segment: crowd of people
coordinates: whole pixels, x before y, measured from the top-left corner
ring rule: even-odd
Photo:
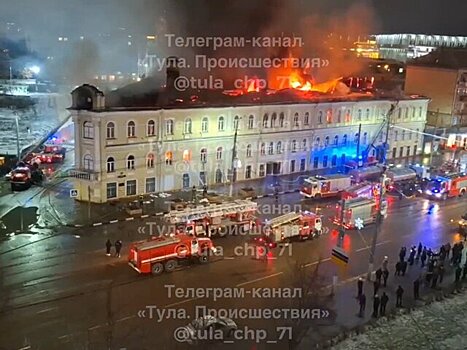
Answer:
[[[413,298],[416,300],[420,299],[420,286],[423,285],[427,288],[437,289],[443,282],[446,268],[452,266],[455,270],[455,281],[456,285],[467,277],[467,261],[461,267],[462,254],[464,247],[462,242],[455,243],[452,247],[450,243],[441,246],[436,252],[420,243],[416,246],[412,246],[408,253],[406,247],[402,247],[399,253],[399,258],[395,265],[395,269],[394,276],[405,276],[409,266],[417,265],[420,263],[422,270],[420,274],[413,282]],[[389,297],[386,292],[379,293],[381,288],[387,288],[387,284],[389,276],[389,271],[388,267],[389,261],[387,256],[385,256],[381,265],[375,272],[375,277],[373,283],[373,308],[372,317],[384,316],[386,313],[386,307],[389,301]],[[367,299],[364,290],[364,280],[360,277],[357,282],[357,300],[359,304],[359,317],[364,317],[365,313]],[[405,289],[399,284],[396,290],[396,307],[402,307],[402,302]]]

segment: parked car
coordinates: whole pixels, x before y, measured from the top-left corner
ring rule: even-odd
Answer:
[[[232,336],[233,332],[237,329],[236,323],[232,320],[228,318],[215,317],[208,314],[207,316],[201,317],[194,320],[185,327],[186,332],[185,338],[187,343],[194,345],[199,343],[201,339],[205,341],[224,340]]]

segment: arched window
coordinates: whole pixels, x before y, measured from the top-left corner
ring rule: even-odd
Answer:
[[[354,136],[354,143],[358,143],[359,141],[359,135],[360,137],[359,133],[356,133]]]
[[[318,123],[321,124],[323,123],[323,113],[324,112],[320,111],[318,113]]]
[[[265,154],[265,143],[263,143],[265,142],[261,143],[260,148],[260,154],[264,156]]]
[[[187,162],[190,161],[191,161],[192,157],[191,151],[189,150],[184,150],[182,156],[183,161]]]
[[[297,127],[299,126],[299,114],[297,113],[294,114],[294,120],[293,118],[294,122],[294,126]]]
[[[337,119],[337,123],[341,123],[342,121],[342,110],[340,109],[338,110]]]
[[[276,126],[277,118],[277,114],[275,113],[273,113],[271,117],[271,128],[277,127]]]
[[[155,136],[155,121],[153,120],[149,120],[147,124],[147,136]]]
[[[205,116],[202,120],[201,128],[203,133],[207,133],[208,131],[208,118],[206,117]]]
[[[309,112],[306,112],[304,115],[304,125],[309,125]]]
[[[155,157],[153,153],[149,153],[147,156],[147,163],[146,161],[147,168],[154,168],[155,161]]]
[[[127,124],[127,137],[135,137],[136,135],[136,129],[135,122],[133,121],[129,121]]]
[[[423,108],[421,107],[419,107],[418,113],[418,117],[421,118],[422,118],[422,116]]]
[[[276,145],[276,152],[277,154],[281,154],[282,152],[282,145],[281,141],[278,141]]]
[[[402,108],[399,108],[398,111],[398,119],[401,119],[402,113]]]
[[[370,121],[370,109],[366,109],[365,119],[368,121],[369,119]]]
[[[335,135],[333,143],[334,146],[337,146],[338,145],[338,141],[339,139],[338,135]]]
[[[115,137],[115,124],[112,122],[108,122],[106,128],[106,135],[107,139],[114,139]]]
[[[280,128],[284,127],[284,122],[285,116],[283,112],[281,112],[279,116],[279,127],[282,127]]]
[[[275,143],[271,142],[270,141],[268,149],[268,153],[269,155],[273,155],[274,153],[274,144]]]
[[[364,132],[363,139],[362,143],[365,145],[367,144],[368,140],[368,133],[366,132]]]
[[[315,147],[319,147],[320,145],[320,137],[316,137],[314,144]]]
[[[343,136],[342,143],[344,146],[347,145],[347,138],[348,140],[347,134],[344,134]]]
[[[221,160],[222,158],[223,153],[223,149],[222,147],[218,147],[216,151],[216,158],[217,160]]]
[[[265,114],[263,117],[263,128],[268,128],[268,123],[269,119],[268,114]]]
[[[328,109],[326,113],[326,122],[329,124],[333,122],[333,113],[332,109]]]
[[[291,145],[291,152],[295,152],[297,151],[297,147],[296,140],[292,140]]]
[[[116,172],[115,171],[115,159],[112,157],[108,157],[106,163],[107,174],[108,173]]]
[[[134,170],[135,168],[135,157],[133,155],[129,155],[127,158],[127,169],[130,170]]]
[[[91,155],[87,154],[83,157],[84,164],[83,165],[85,170],[93,171],[94,170],[93,157]]]
[[[94,130],[92,122],[87,121],[83,123],[83,137],[89,139],[93,139],[94,137]]]
[[[248,158],[252,157],[252,148],[251,144],[248,144],[246,150],[246,157]]]
[[[166,165],[172,165],[173,159],[173,153],[171,151],[167,151],[166,153],[165,151],[165,161]]]
[[[362,110],[360,109],[358,109],[357,116],[357,120],[360,121],[362,120]]]
[[[240,119],[238,115],[234,117],[233,128],[234,131],[239,129],[240,125],[239,126],[239,121]]]
[[[253,129],[254,127],[254,116],[252,115],[250,115],[248,121],[248,129]]]
[[[206,163],[207,159],[207,150],[206,148],[202,148],[200,154],[200,159],[202,163]]]
[[[347,109],[345,116],[345,122],[347,123],[351,122],[352,118],[351,111],[350,109]]]
[[[224,117],[222,116],[221,115],[218,119],[218,131],[224,131]]]
[[[185,118],[184,129],[184,133],[187,134],[191,134],[192,132],[192,122],[191,118],[187,118],[186,120]]]
[[[404,141],[405,140],[406,132],[405,130],[402,130],[401,135],[401,140]]]
[[[325,147],[329,146],[329,140],[330,142],[329,136],[326,136],[325,138],[324,145]]]
[[[398,132],[396,129],[394,132],[394,141],[398,141]]]
[[[174,121],[171,119],[167,120],[166,121],[166,135],[173,135],[173,131],[174,131],[173,127],[174,125]]]

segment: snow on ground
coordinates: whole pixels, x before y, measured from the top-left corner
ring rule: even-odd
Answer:
[[[334,346],[332,349],[337,350],[373,350],[397,349],[424,350],[428,349],[445,350],[450,350],[467,349],[467,343],[465,340],[465,332],[467,328],[467,300],[465,294],[460,294],[450,299],[447,299],[424,306],[416,310],[409,314],[404,314],[386,322],[379,322],[379,325],[369,330],[363,334],[348,339]]]

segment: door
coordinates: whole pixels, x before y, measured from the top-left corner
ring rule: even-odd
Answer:
[[[190,188],[190,177],[188,173],[186,173],[182,175],[182,185],[183,189],[187,189]]]

